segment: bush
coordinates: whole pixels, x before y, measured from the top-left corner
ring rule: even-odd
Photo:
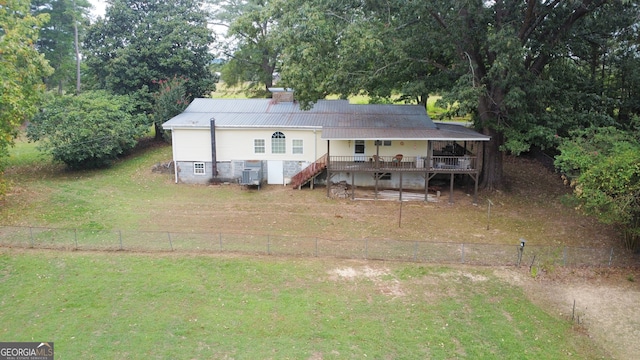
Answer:
[[[50,153],[54,160],[62,162],[72,169],[93,168],[109,166],[114,159],[130,150],[136,145],[137,141],[146,131],[145,122],[145,115],[133,115],[134,103],[127,96],[114,96],[102,91],[94,91],[84,93],[78,96],[53,96],[35,117],[27,129],[27,135],[30,141],[40,141],[38,147],[42,152]]]

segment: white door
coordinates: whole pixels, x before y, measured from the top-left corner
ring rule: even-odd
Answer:
[[[268,172],[267,179],[267,183],[270,184],[284,185],[284,162],[281,160],[268,160],[267,163]]]
[[[363,140],[355,140],[354,157],[354,161],[359,162],[364,162],[366,157],[365,154],[365,141]]]

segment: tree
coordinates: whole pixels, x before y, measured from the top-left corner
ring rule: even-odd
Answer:
[[[43,53],[50,64],[54,69],[54,73],[45,80],[49,88],[57,88],[59,93],[63,92],[65,84],[73,83],[73,79],[78,80],[77,63],[81,60],[76,52],[79,32],[83,27],[78,25],[88,23],[88,10],[91,6],[87,0],[34,0],[30,3],[33,15],[48,14],[50,18],[49,22],[41,30],[37,45],[39,52]],[[77,80],[74,85],[77,91]]]
[[[363,91],[384,93],[385,86],[413,97],[439,89],[446,89],[444,100],[459,104],[458,109],[472,114],[475,128],[492,137],[485,149],[482,185],[489,190],[503,185],[502,154],[507,151],[517,154],[528,150],[531,145],[555,146],[557,130],[582,122],[596,121],[600,123],[612,121],[611,115],[602,112],[601,103],[607,101],[606,94],[592,92],[589,88],[573,92],[574,98],[570,100],[559,90],[580,81],[581,69],[570,64],[592,38],[583,36],[586,28],[581,26],[588,18],[591,22],[590,34],[611,39],[616,32],[633,24],[639,11],[635,3],[599,0],[565,1],[428,1],[362,1],[283,0],[281,5],[284,10],[280,28],[284,41],[288,43],[283,52],[282,78],[285,86],[295,88],[302,105],[309,105],[330,91],[345,96]],[[567,83],[569,75],[575,76]]]
[[[51,74],[52,70],[43,55],[38,53],[34,45],[37,40],[39,28],[47,21],[48,16],[44,14],[36,16],[29,15],[29,2],[22,0],[9,0],[0,5],[0,174],[2,173],[4,160],[8,155],[8,148],[12,145],[20,126],[32,116],[37,110],[37,105],[40,100],[44,90],[42,79]],[[5,190],[4,182],[0,177],[0,195],[4,194]]]
[[[154,98],[154,112],[153,114],[155,123],[161,123],[181,113],[188,106],[189,102],[186,96],[186,79],[175,77],[168,80],[160,80],[159,83],[160,88],[157,92],[153,94]]]
[[[169,2],[158,0],[145,1],[139,0],[114,0],[106,10],[105,17],[100,19],[89,28],[85,40],[84,53],[90,73],[96,81],[98,87],[122,95],[132,95],[139,102],[139,112],[151,113],[153,102],[152,93],[159,89],[159,81],[177,76],[190,79],[186,86],[188,96],[205,96],[215,89],[215,76],[209,69],[213,57],[208,50],[213,41],[211,30],[207,28],[207,15],[196,0],[181,0]],[[155,121],[156,135],[161,136],[160,122]],[[150,116],[150,122],[155,119]]]
[[[212,17],[216,23],[224,25],[228,28],[226,36],[227,43],[223,52],[228,61],[222,68],[222,79],[226,84],[233,86],[246,82],[250,82],[249,91],[263,86],[264,93],[273,85],[273,75],[278,65],[278,59],[280,52],[280,46],[276,41],[277,24],[275,20],[274,11],[268,0],[217,0],[212,2],[218,9]]]
[[[613,127],[592,127],[587,129],[575,131],[570,139],[564,140],[559,148],[562,153],[556,157],[556,166],[564,172],[574,190],[574,194],[579,203],[579,209],[588,214],[595,215],[601,221],[608,224],[616,224],[622,231],[626,247],[636,250],[640,247],[640,145],[637,140],[639,133],[634,135]],[[640,119],[635,118],[637,124]]]
[[[77,96],[59,95],[54,96],[33,119],[27,129],[27,136],[32,141],[40,141],[38,146],[41,151],[51,154],[54,160],[64,163],[71,169],[98,168],[110,165],[112,161],[131,150],[136,144],[138,139],[147,131],[145,124],[145,115],[134,115],[134,102],[127,96],[111,95],[104,91],[87,91]]]

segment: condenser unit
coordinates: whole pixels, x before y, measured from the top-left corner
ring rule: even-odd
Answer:
[[[240,185],[251,185],[260,187],[263,181],[263,166],[262,161],[245,161],[244,168],[242,172],[242,177],[240,180]]]

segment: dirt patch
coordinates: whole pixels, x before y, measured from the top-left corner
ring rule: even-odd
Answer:
[[[612,359],[640,359],[640,344],[637,340],[640,335],[640,313],[635,309],[640,302],[640,270],[624,268],[558,268],[549,273],[539,274],[536,278],[532,277],[527,267],[519,268],[501,268],[494,271],[496,276],[522,288],[533,302],[551,313],[573,322],[578,329],[585,332],[611,355]]]
[[[386,268],[374,268],[367,266],[357,268],[351,267],[343,267],[334,269],[329,271],[330,279],[334,281],[346,280],[347,281],[357,281],[360,279],[365,279],[373,282],[381,293],[392,298],[397,298],[405,296],[405,292],[397,279],[388,277],[390,270]]]

